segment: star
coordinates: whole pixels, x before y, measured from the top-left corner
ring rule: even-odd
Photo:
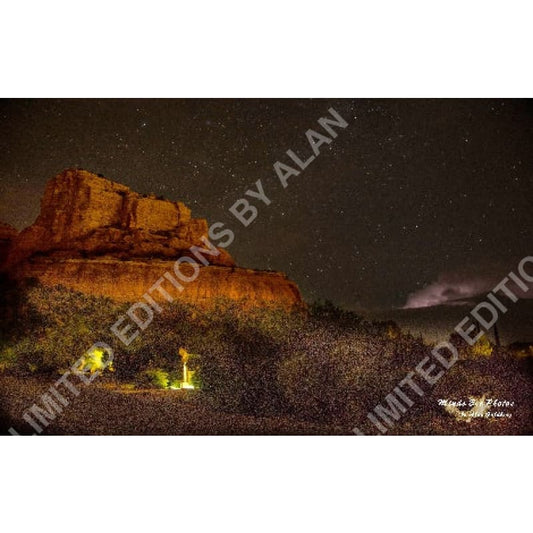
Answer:
[[[533,128],[533,115],[528,101],[422,100],[189,100],[108,101],[104,100],[17,100],[0,102],[0,114],[4,126],[0,133],[0,141],[6,148],[0,161],[0,218],[22,229],[35,221],[47,179],[65,168],[75,165],[99,173],[144,194],[163,192],[171,201],[182,201],[192,209],[192,216],[212,222],[234,220],[228,210],[260,177],[272,202],[268,208],[252,197],[246,197],[259,210],[257,220],[247,228],[231,227],[237,235],[229,251],[241,266],[261,269],[270,264],[275,268],[289,271],[297,284],[304,284],[305,297],[345,303],[357,305],[385,308],[403,305],[406,295],[437,278],[449,268],[463,267],[476,271],[491,266],[497,254],[500,262],[529,253],[532,212],[526,199],[532,197],[533,139],[526,134]],[[287,149],[303,154],[305,134],[331,106],[350,122],[333,143],[283,189],[272,167],[277,160],[287,162]],[[319,257],[342,276],[329,276],[317,270]],[[352,283],[355,290],[346,292],[346,283]]]

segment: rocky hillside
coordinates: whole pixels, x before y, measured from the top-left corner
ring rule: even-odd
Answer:
[[[35,223],[17,235],[11,232],[6,241],[11,243],[5,269],[13,279],[35,278],[48,286],[61,285],[86,293],[110,297],[118,301],[137,301],[167,272],[173,272],[175,259],[186,256],[193,257],[189,248],[194,245],[206,248],[201,238],[209,233],[206,219],[191,219],[191,211],[183,204],[137,193],[125,186],[83,170],[69,169],[48,181],[41,203],[41,211]],[[258,306],[271,305],[288,308],[302,304],[298,287],[281,273],[257,271],[237,267],[227,251],[220,249],[219,256],[205,255],[210,264],[200,267],[200,273],[194,282],[184,284],[184,290],[180,292],[169,282],[163,287],[174,297],[194,304],[207,305],[219,298],[226,298]]]

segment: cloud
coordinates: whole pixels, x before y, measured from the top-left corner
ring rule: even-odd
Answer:
[[[403,309],[408,309],[430,307],[440,305],[468,305],[472,303],[470,299],[489,292],[504,278],[508,271],[503,270],[503,274],[499,277],[493,274],[492,275],[486,274],[481,276],[469,275],[457,273],[446,273],[439,276],[438,280],[428,285],[422,289],[414,292],[409,295]],[[519,298],[533,298],[533,283],[528,283],[529,289],[525,291],[516,286],[513,282],[508,282],[507,287]],[[499,291],[498,295],[503,294]]]

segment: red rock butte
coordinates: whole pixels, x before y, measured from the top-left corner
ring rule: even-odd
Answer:
[[[0,246],[4,261],[4,269],[12,279],[36,278],[45,286],[61,285],[88,294],[109,297],[117,301],[135,302],[141,300],[144,294],[168,272],[173,276],[176,259],[187,257],[193,259],[198,267],[184,263],[179,268],[188,277],[196,267],[200,270],[195,280],[188,283],[179,282],[184,288],[180,291],[165,278],[164,290],[177,300],[204,306],[222,299],[236,301],[249,306],[271,306],[289,309],[303,305],[298,287],[282,273],[238,268],[226,250],[218,247],[219,255],[204,255],[205,266],[191,251],[191,247],[208,248],[202,238],[208,235],[207,220],[191,218],[191,210],[180,202],[174,202],[150,195],[141,195],[125,186],[84,170],[69,169],[51,179],[46,186],[39,215],[33,224],[19,233],[8,225],[0,223]],[[152,298],[161,300],[162,291],[151,291]]]

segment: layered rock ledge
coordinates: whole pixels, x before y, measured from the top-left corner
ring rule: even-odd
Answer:
[[[182,257],[194,257],[190,250],[191,246],[206,247],[202,239],[208,235],[207,220],[192,218],[190,209],[180,202],[174,202],[150,195],[142,195],[121,184],[83,170],[69,169],[48,181],[41,203],[41,211],[34,224],[17,234],[7,227],[5,241],[8,254],[4,268],[15,281],[33,277],[47,286],[61,285],[88,294],[109,297],[117,301],[138,301],[165,273],[174,271],[175,261]],[[221,298],[242,302],[250,306],[274,306],[286,308],[301,307],[302,301],[297,285],[281,273],[238,268],[226,250],[220,248],[218,256],[205,254],[208,265],[200,265],[198,277],[180,291],[167,282],[165,288],[175,299],[202,306],[209,305]],[[193,268],[189,265],[181,265],[185,270]]]
[[[133,302],[142,300],[144,294],[168,272],[174,277],[174,262],[157,260],[151,261],[124,261],[113,259],[54,259],[36,258],[22,263],[17,273],[17,279],[33,278],[50,287],[61,285],[74,290],[98,296],[106,296],[116,301]],[[159,286],[174,299],[204,307],[213,304],[219,299],[230,300],[241,303],[247,307],[273,306],[287,308],[302,305],[298,287],[283,274],[278,272],[262,271],[234,267],[202,266],[196,279],[188,283],[182,283],[183,290],[178,290],[166,277]],[[167,301],[160,290],[153,290],[149,293],[156,301],[163,302]],[[192,267],[186,264],[181,266],[181,271],[188,276],[192,274]]]

